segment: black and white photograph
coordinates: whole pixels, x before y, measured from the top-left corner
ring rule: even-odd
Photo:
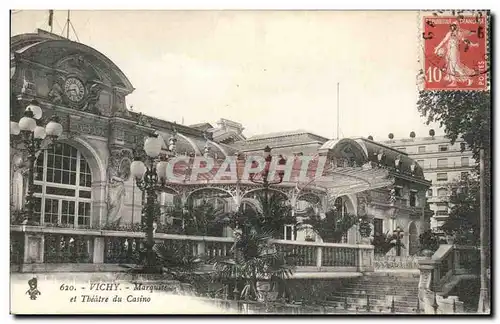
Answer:
[[[382,315],[492,315],[492,121],[491,74],[492,13],[488,10],[456,9],[436,10],[142,10],[117,8],[113,10],[10,9],[10,126],[9,169],[10,315],[23,315],[289,315],[375,316]]]

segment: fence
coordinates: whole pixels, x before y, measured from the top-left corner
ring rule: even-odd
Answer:
[[[35,269],[37,264],[135,264],[143,247],[145,234],[140,232],[97,230],[18,225],[11,227],[12,238],[11,243],[11,262],[15,264],[31,265],[30,269]],[[298,271],[344,271],[358,272],[373,271],[373,247],[369,245],[361,245],[280,240],[270,240],[275,249],[295,256],[296,264]],[[156,242],[174,246],[181,254],[193,256],[206,256],[208,260],[217,257],[230,257],[231,249],[235,238],[223,237],[193,236],[157,233],[154,238]]]

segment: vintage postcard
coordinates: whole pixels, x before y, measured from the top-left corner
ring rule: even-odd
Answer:
[[[393,315],[490,314],[491,133],[490,12],[483,10],[362,11],[154,10],[22,10],[11,10],[10,67],[10,313],[15,315],[72,314],[236,314],[245,316],[270,314]]]

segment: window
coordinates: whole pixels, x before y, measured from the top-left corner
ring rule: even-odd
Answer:
[[[409,203],[411,207],[415,207],[417,203],[417,192],[415,191],[410,191],[409,202]]]
[[[374,221],[374,236],[381,235],[383,234],[383,221],[382,219],[374,218],[373,223]]]
[[[428,197],[432,197],[433,195],[433,190],[432,189],[428,189],[427,191],[427,195]]]
[[[461,180],[467,180],[469,173],[467,172],[461,172],[460,177]]]
[[[448,159],[446,158],[442,159],[438,159],[437,162],[437,167],[447,167],[448,165]]]
[[[33,222],[40,224],[64,224],[71,227],[88,226],[91,224],[91,186],[92,178],[90,168],[86,160],[77,149],[69,145],[59,143],[39,156],[37,162],[35,169],[34,181],[35,187],[35,205]]]
[[[446,211],[447,213],[448,209],[448,203],[446,202],[441,202],[436,204],[437,206],[437,210],[440,211]]]
[[[469,158],[467,157],[462,157],[461,160],[461,166],[469,166]]]
[[[448,151],[448,145],[439,145],[438,149],[441,153],[442,152]]]
[[[448,176],[447,173],[437,173],[437,181],[446,181],[448,180]]]
[[[295,240],[295,226],[293,225],[285,225],[284,228],[284,239],[287,240]]]
[[[437,192],[439,197],[447,196],[448,194],[448,190],[445,188],[439,188]]]
[[[448,216],[448,211],[446,210],[447,211],[442,210],[438,210],[437,212],[436,210],[436,216]]]
[[[402,188],[400,187],[394,187],[395,191],[395,196],[398,197],[402,197]]]
[[[402,152],[406,152],[406,147],[402,147],[400,148],[397,149]]]
[[[419,146],[418,149],[418,153],[425,153],[426,151],[426,147],[424,146]]]

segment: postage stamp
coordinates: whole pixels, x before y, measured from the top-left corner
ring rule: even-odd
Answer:
[[[488,87],[487,44],[487,18],[483,16],[435,16],[431,14],[423,16],[422,25],[424,76],[424,90],[484,90]]]

